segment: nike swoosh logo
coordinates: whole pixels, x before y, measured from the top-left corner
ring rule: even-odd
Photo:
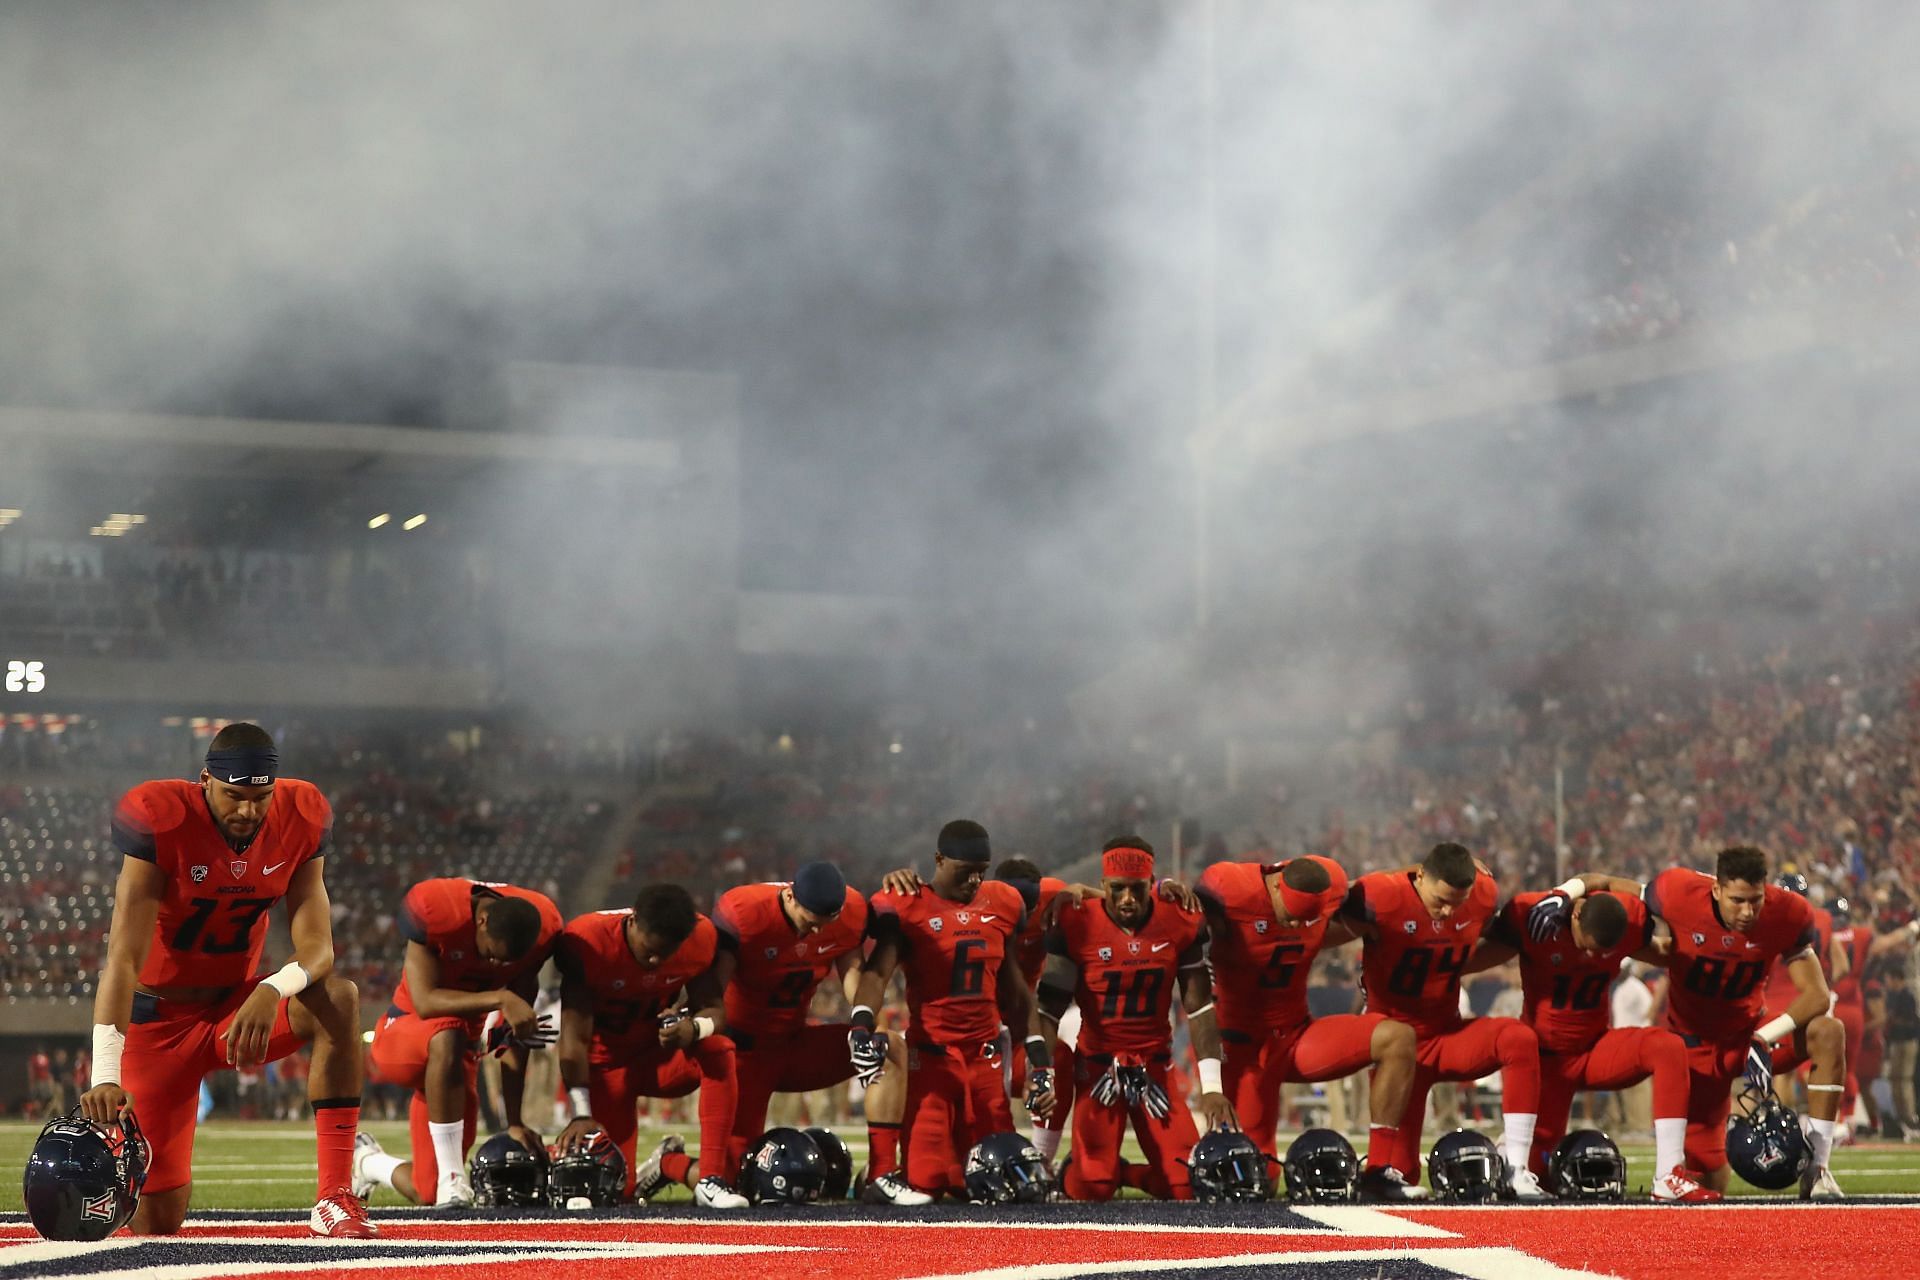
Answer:
[[[283,859],[283,862],[269,866],[263,868],[260,874],[270,876],[287,863]]]
[[[229,783],[240,783],[245,781],[251,775],[241,775],[227,778],[224,780]]]
[[[1157,944],[1153,944],[1150,950],[1156,953],[1165,949],[1171,945],[1168,941]]]
[[[989,922],[997,919],[997,916],[992,914],[984,914],[979,917],[982,922]]]
[[[833,949],[834,944],[820,945],[816,949],[816,954],[821,954]]]
[[[1457,931],[1468,926],[1466,922],[1460,922],[1453,925],[1453,929]]]

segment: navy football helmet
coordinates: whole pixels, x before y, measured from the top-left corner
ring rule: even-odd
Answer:
[[[623,1203],[626,1195],[627,1162],[620,1150],[602,1129],[589,1134],[585,1142],[565,1152],[549,1148],[550,1164],[547,1177],[547,1199],[550,1206],[557,1209],[605,1208]]]
[[[827,1174],[827,1162],[814,1140],[801,1130],[789,1127],[777,1127],[769,1130],[749,1145],[742,1158],[737,1183],[740,1192],[754,1205],[787,1203],[802,1204],[816,1202],[821,1196]]]
[[[1592,1201],[1616,1201],[1624,1198],[1627,1175],[1626,1163],[1617,1146],[1606,1133],[1593,1129],[1580,1129],[1567,1134],[1556,1147],[1548,1161],[1548,1189],[1561,1200]]]
[[[477,1148],[470,1162],[470,1176],[477,1205],[489,1207],[545,1207],[548,1202],[548,1164],[544,1150],[537,1155],[509,1134],[502,1133],[491,1136]]]
[[[1751,1185],[1768,1190],[1783,1190],[1796,1184],[1812,1161],[1812,1150],[1802,1130],[1798,1114],[1779,1103],[1773,1095],[1744,1086],[1736,1091],[1732,1120],[1725,1140],[1729,1166]]]
[[[116,1124],[101,1126],[85,1118],[77,1107],[43,1126],[33,1148],[23,1176],[23,1198],[30,1221],[41,1236],[49,1240],[85,1242],[98,1241],[126,1226],[134,1215],[150,1162],[150,1148],[130,1107]]]
[[[1344,1136],[1330,1129],[1314,1128],[1305,1131],[1290,1144],[1282,1164],[1287,1196],[1290,1200],[1306,1202],[1350,1202],[1357,1198],[1360,1164],[1355,1150]]]
[[[1215,1129],[1200,1137],[1187,1157],[1190,1183],[1195,1199],[1205,1203],[1265,1201],[1271,1197],[1273,1186],[1268,1159],[1246,1135],[1238,1130]]]
[[[1777,886],[1790,891],[1804,898],[1809,895],[1809,883],[1805,875],[1797,872],[1787,872],[1776,877],[1774,882]]]
[[[803,1130],[819,1149],[825,1162],[826,1172],[820,1195],[821,1200],[834,1201],[846,1199],[851,1191],[854,1170],[851,1152],[839,1135],[824,1127],[814,1126]]]
[[[988,1134],[968,1154],[964,1168],[965,1183],[970,1202],[1000,1204],[1045,1202],[1054,1190],[1054,1177],[1044,1157],[1024,1135],[1010,1130]]]
[[[1489,1201],[1499,1197],[1509,1183],[1507,1162],[1493,1142],[1478,1132],[1461,1128],[1444,1135],[1436,1141],[1428,1160],[1428,1178],[1441,1199],[1452,1201]]]

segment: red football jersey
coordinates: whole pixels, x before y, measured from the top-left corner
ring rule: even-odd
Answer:
[[[1573,1055],[1587,1050],[1610,1027],[1610,991],[1623,959],[1653,942],[1654,919],[1639,898],[1613,893],[1627,910],[1627,927],[1618,944],[1604,952],[1589,952],[1576,946],[1567,927],[1552,942],[1533,942],[1527,928],[1527,912],[1547,895],[1543,892],[1516,894],[1501,911],[1491,937],[1518,949],[1521,968],[1524,1006],[1523,1020],[1535,1029],[1542,1049]]]
[[[1228,928],[1211,932],[1214,989],[1220,1026],[1250,1035],[1298,1027],[1309,1019],[1306,993],[1310,968],[1322,945],[1329,920],[1326,916],[1306,926],[1281,925],[1266,878],[1285,864],[1220,862],[1208,867],[1201,877],[1196,891],[1226,922]]]
[[[710,920],[701,914],[690,937],[652,969],[635,960],[626,939],[626,926],[633,913],[630,908],[589,913],[569,922],[557,941],[554,958],[564,977],[591,990],[595,1021],[590,1055],[595,1064],[616,1064],[638,1049],[657,1045],[658,1015],[674,1004],[677,993],[711,966],[717,949],[717,931]]]
[[[1723,924],[1712,896],[1714,875],[1673,867],[1650,880],[1643,894],[1648,911],[1666,921],[1673,934],[1673,951],[1669,961],[1668,1023],[1674,1031],[1724,1045],[1747,1039],[1763,1019],[1765,972],[1777,958],[1789,959],[1818,946],[1818,929],[1811,903],[1793,892],[1773,885],[1766,886],[1762,910],[1752,929],[1741,935]]]
[[[333,817],[329,804],[314,785],[295,778],[279,778],[260,828],[243,851],[234,851],[211,814],[201,783],[182,780],[154,780],[135,786],[120,799],[113,818],[113,843],[124,855],[152,862],[167,876],[153,940],[137,980],[143,985],[225,987],[243,983],[258,972],[268,928],[268,911],[285,896],[294,872],[310,859],[322,857]]]
[[[863,946],[870,915],[866,898],[849,886],[841,912],[820,930],[803,938],[798,935],[779,904],[786,883],[759,883],[733,888],[720,897],[713,916],[719,945],[736,952],[737,964],[724,996],[728,1027],[758,1036],[787,1035],[804,1025],[816,989],[844,955]]]
[[[1043,877],[1039,883],[1039,894],[1034,908],[1016,940],[1016,954],[1030,990],[1037,991],[1047,952],[1046,933],[1043,924],[1048,907],[1056,896],[1068,887],[1066,881],[1053,877]]]
[[[1770,967],[1766,983],[1764,1001],[1766,1009],[1774,1013],[1782,1012],[1797,998],[1798,990],[1793,982],[1786,964],[1783,960]],[[1830,961],[1832,941],[1834,934],[1832,914],[1823,908],[1812,906],[1817,932],[1817,956],[1824,975],[1835,994],[1839,994]]]
[[[1362,968],[1367,1009],[1410,1024],[1421,1038],[1446,1031],[1460,1024],[1459,1001],[1462,968],[1478,939],[1493,917],[1497,898],[1497,884],[1486,872],[1479,873],[1466,901],[1445,920],[1432,917],[1418,895],[1412,872],[1375,872],[1355,880],[1344,913],[1377,927],[1377,937],[1364,942]]]
[[[506,987],[525,974],[538,970],[549,956],[564,924],[552,900],[535,891],[505,884],[475,881],[463,878],[439,878],[419,882],[410,889],[403,900],[398,923],[403,938],[429,947],[440,959],[440,987],[459,991],[482,991]],[[535,904],[541,916],[541,931],[535,946],[517,962],[496,965],[482,958],[476,951],[474,905],[485,897],[517,897]],[[415,1008],[404,973],[393,998],[394,1005],[410,1014]]]
[[[1133,933],[1116,924],[1101,901],[1087,901],[1081,909],[1064,911],[1048,939],[1048,952],[1064,956],[1079,967],[1074,1000],[1082,1014],[1076,1048],[1083,1053],[1163,1054],[1170,1051],[1172,1030],[1169,1017],[1180,970],[1206,964],[1206,927],[1203,915],[1156,900],[1147,921]]]
[[[1849,970],[1845,977],[1835,980],[1828,974],[1833,993],[1837,999],[1837,1005],[1849,1007],[1864,1013],[1865,996],[1862,981],[1874,935],[1871,924],[1850,924],[1832,931],[1831,937],[1841,942],[1849,961]],[[1769,997],[1769,1009],[1774,1008],[1771,991]],[[1785,965],[1777,965],[1775,970],[1784,971]]]
[[[877,927],[898,928],[901,941],[901,964],[907,977],[910,1037],[919,1042],[970,1048],[996,1039],[1001,1022],[997,1004],[998,977],[1011,942],[1025,924],[1025,906],[1016,888],[1001,881],[984,881],[971,902],[955,903],[924,887],[908,898],[882,891],[871,899]]]

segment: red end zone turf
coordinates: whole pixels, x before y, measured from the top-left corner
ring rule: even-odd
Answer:
[[[1726,1273],[1753,1280],[1838,1273],[1852,1278],[1910,1276],[1920,1252],[1920,1205],[1430,1209],[1384,1212],[1336,1207],[1305,1215],[1273,1207],[1273,1226],[1203,1225],[1175,1207],[1141,1204],[1137,1220],[1079,1220],[1057,1209],[1043,1218],[1015,1215],[937,1219],[780,1216],[776,1218],[527,1218],[461,1221],[429,1217],[382,1217],[384,1239],[367,1243],[321,1242],[290,1216],[195,1222],[177,1238],[153,1242],[122,1236],[94,1247],[42,1243],[13,1215],[0,1228],[0,1280],[85,1276],[98,1280],[211,1280],[247,1276],[319,1277],[349,1269],[356,1280],[427,1276],[458,1280],[613,1280],[644,1274],[650,1280],[817,1277],[827,1280],[903,1280],[908,1277],[965,1276],[1010,1280],[1129,1275],[1244,1280],[1251,1276],[1476,1278],[1610,1276],[1633,1280]]]

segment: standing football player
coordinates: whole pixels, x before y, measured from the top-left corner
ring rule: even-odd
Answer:
[[[1564,931],[1560,926],[1557,900],[1547,893],[1521,893],[1509,900],[1466,967],[1469,973],[1490,969],[1520,956],[1524,1017],[1540,1043],[1541,1091],[1531,1162],[1536,1174],[1545,1173],[1549,1156],[1565,1134],[1573,1096],[1580,1089],[1619,1090],[1651,1077],[1656,1179],[1651,1193],[1654,1200],[1695,1203],[1721,1200],[1721,1193],[1701,1185],[1701,1175],[1686,1169],[1684,1155],[1689,1080],[1686,1045],[1671,1031],[1650,1027],[1610,1027],[1609,990],[1628,956],[1656,963],[1663,958],[1656,945],[1656,930],[1662,928],[1638,897],[1594,890],[1567,910]],[[1531,930],[1528,916],[1543,900],[1549,905]]]
[[[527,1050],[552,1044],[557,1035],[548,1016],[534,1013],[538,975],[563,927],[557,907],[541,893],[515,886],[443,877],[416,883],[403,900],[397,927],[407,941],[403,976],[389,1009],[376,1026],[370,1056],[379,1079],[413,1090],[409,1111],[412,1160],[388,1156],[370,1135],[360,1135],[354,1160],[355,1190],[363,1197],[378,1183],[413,1202],[448,1207],[471,1207],[475,1197],[463,1164],[477,1127],[477,1054],[484,1049],[500,1059],[501,1093],[508,1133],[537,1156],[545,1153],[540,1136],[522,1121]]]
[[[1845,1071],[1843,1027],[1828,1014],[1829,992],[1818,953],[1819,929],[1810,903],[1792,891],[1767,883],[1767,855],[1755,847],[1733,846],[1719,852],[1714,875],[1675,867],[1655,875],[1642,892],[1646,908],[1671,929],[1667,1022],[1688,1047],[1690,1076],[1685,1149],[1687,1167],[1702,1172],[1704,1185],[1723,1193],[1731,1179],[1725,1149],[1733,1083],[1744,1075],[1758,1093],[1770,1092],[1774,1070],[1810,1058],[1808,1138],[1814,1156],[1802,1178],[1802,1198],[1840,1198],[1842,1194],[1828,1167]],[[1583,872],[1533,906],[1536,920],[1564,924],[1574,903],[1592,891],[1634,892],[1636,881]],[[1784,1010],[1770,1017],[1764,1001],[1764,976],[1776,959],[1787,966],[1798,994]]]
[[[1137,836],[1110,839],[1102,850],[1101,902],[1063,911],[1047,935],[1048,956],[1039,989],[1043,1015],[1056,1024],[1072,1003],[1082,1013],[1075,1056],[1072,1158],[1065,1172],[1064,1191],[1074,1200],[1110,1201],[1121,1186],[1133,1186],[1161,1199],[1192,1199],[1185,1160],[1199,1137],[1183,1093],[1169,1093],[1168,1076],[1172,1058],[1171,1002],[1178,986],[1198,1064],[1201,1111],[1211,1128],[1234,1127],[1234,1112],[1222,1088],[1219,1034],[1207,958],[1207,928],[1203,914],[1156,901],[1153,850]],[[1135,1166],[1121,1158],[1120,1147],[1130,1117],[1146,1161]]]
[[[1224,1084],[1242,1127],[1266,1157],[1275,1158],[1282,1083],[1340,1080],[1372,1064],[1368,1169],[1361,1188],[1367,1198],[1389,1202],[1424,1198],[1424,1189],[1407,1183],[1391,1163],[1392,1149],[1413,1082],[1416,1038],[1412,1027],[1377,1010],[1312,1019],[1307,1006],[1308,976],[1320,951],[1353,940],[1350,925],[1334,917],[1349,891],[1346,872],[1330,859],[1311,855],[1275,864],[1221,862],[1208,867],[1197,887],[1207,920],[1224,1063]]]
[[[1529,1166],[1540,1088],[1538,1041],[1533,1029],[1515,1018],[1463,1018],[1460,1012],[1461,977],[1467,960],[1494,913],[1498,890],[1492,876],[1461,844],[1437,844],[1416,869],[1370,873],[1354,882],[1342,911],[1348,926],[1364,939],[1362,961],[1366,1008],[1411,1025],[1418,1038],[1414,1082],[1398,1129],[1388,1134],[1369,1134],[1368,1175],[1390,1150],[1390,1162],[1409,1184],[1418,1180],[1420,1145],[1428,1089],[1435,1081],[1477,1079],[1498,1070],[1502,1075],[1503,1151],[1510,1167],[1509,1190],[1519,1200],[1540,1200],[1546,1193]]]
[[[926,1195],[966,1194],[962,1163],[973,1144],[986,1134],[1013,1129],[1001,1057],[1000,1025],[1025,1032],[1031,1077],[1052,1063],[1012,942],[1024,924],[1026,907],[1014,886],[985,878],[992,859],[988,833],[977,823],[958,819],[943,826],[937,841],[934,872],[927,886],[911,896],[882,891],[872,899],[874,950],[860,965],[855,1007],[852,1013],[855,1060],[880,1067],[885,1046],[875,1031],[877,1008],[896,970],[905,968],[910,1018],[905,1122],[907,1182]],[[1046,1112],[1051,1092],[1036,1092],[1036,1111]]]
[[[558,1057],[573,1116],[557,1142],[562,1151],[584,1144],[595,1130],[604,1131],[626,1159],[627,1194],[649,1198],[669,1181],[691,1185],[697,1206],[743,1208],[748,1201],[733,1190],[728,1151],[737,1094],[734,1043],[717,1031],[724,1022],[723,988],[712,971],[718,948],[716,928],[678,884],[650,884],[640,889],[631,908],[587,913],[568,923],[554,954],[562,976],[561,1024]],[[701,1136],[697,1184],[681,1138],[670,1136],[644,1167],[636,1164],[638,1098],[681,1098],[697,1089]]]
[[[172,1234],[181,1227],[190,1201],[192,1151],[201,1083],[209,1072],[222,1067],[248,1068],[285,1057],[307,1042],[314,1047],[308,1086],[317,1139],[318,1197],[308,1222],[313,1232],[330,1237],[366,1237],[378,1234],[349,1188],[362,1082],[357,988],[333,973],[334,949],[323,863],[333,814],[321,792],[305,781],[281,776],[274,739],[256,724],[234,723],[214,735],[198,780],[145,781],[122,796],[113,818],[112,839],[122,856],[106,959],[96,992],[92,1076],[80,1108],[95,1123],[109,1124],[131,1106],[151,1146],[151,1163],[131,1228],[137,1234]],[[276,972],[259,975],[270,909],[285,898],[295,956]]]
[[[724,989],[726,1035],[734,1042],[737,1095],[727,1167],[735,1168],[746,1149],[763,1131],[769,1100],[774,1092],[812,1092],[858,1077],[864,1086],[869,1135],[869,1172],[861,1198],[871,1203],[913,1205],[929,1204],[929,1197],[912,1189],[898,1173],[898,1145],[906,1089],[904,1043],[877,1031],[873,1016],[847,1024],[808,1025],[807,1014],[821,980],[836,969],[851,981],[870,926],[869,904],[830,862],[812,862],[799,868],[792,883],[751,884],[727,891],[716,904],[713,920],[718,935],[713,980]]]

